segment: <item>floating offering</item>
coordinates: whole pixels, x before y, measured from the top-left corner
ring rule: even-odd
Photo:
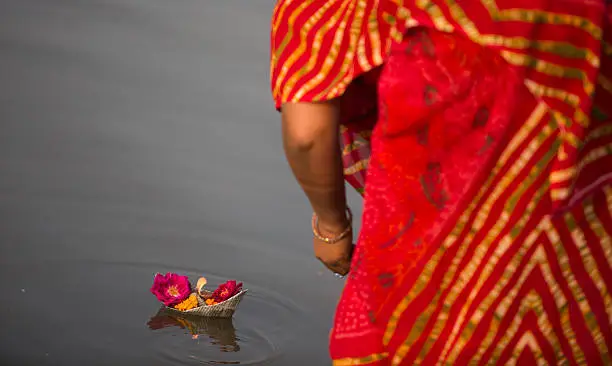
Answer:
[[[194,289],[187,276],[183,276],[175,273],[167,273],[164,275],[159,273],[155,275],[153,284],[151,288],[151,293],[156,296],[159,301],[163,303],[167,310],[187,314],[209,317],[217,317],[226,318],[232,316],[241,301],[247,290],[243,288],[243,284],[231,279],[217,287],[213,292],[206,289],[207,281],[204,277],[199,278]]]

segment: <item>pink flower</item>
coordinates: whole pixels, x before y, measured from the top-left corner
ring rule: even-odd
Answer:
[[[191,284],[190,284],[187,276],[182,276],[175,273],[168,273],[164,275],[157,273],[154,279],[154,282],[150,290],[152,294],[156,296],[158,300],[162,302],[167,306],[173,306],[185,300],[191,294]]]
[[[243,283],[238,283],[234,280],[231,280],[221,285],[213,292],[212,297],[215,301],[215,302],[219,303],[225,301],[239,293],[242,289]]]

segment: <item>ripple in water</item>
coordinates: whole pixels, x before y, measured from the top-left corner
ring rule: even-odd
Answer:
[[[264,364],[272,360],[277,352],[274,345],[267,339],[256,331],[251,330],[237,331],[232,318],[222,319],[215,319],[193,316],[185,316],[173,314],[169,314],[162,309],[159,313],[152,317],[147,324],[151,330],[160,331],[160,337],[157,338],[156,347],[159,351],[158,356],[167,364],[184,364],[186,359],[200,364],[213,365],[238,364],[242,365],[257,364]]]
[[[46,261],[39,263],[31,263],[27,278],[22,284],[29,290],[14,297],[8,304],[17,318],[36,314],[37,320],[23,325],[23,333],[45,336],[45,352],[49,352],[59,364],[74,357],[60,352],[68,341],[82,351],[82,360],[114,364],[119,360],[131,357],[150,364],[177,365],[263,365],[278,362],[295,329],[299,326],[297,319],[305,316],[305,312],[291,301],[275,292],[248,281],[243,286],[249,290],[233,317],[228,319],[210,319],[165,312],[149,290],[155,273],[171,271],[186,275],[194,279],[204,274],[213,288],[233,277],[199,272],[193,269],[168,268],[161,265],[91,261]],[[57,305],[47,312],[40,312],[29,297],[34,294],[32,288],[42,278],[50,278],[54,281],[44,281],[45,286],[38,288],[35,293],[38,298],[44,298]],[[51,326],[60,324],[64,334],[62,339],[51,337],[55,332]],[[41,332],[35,321],[45,321],[47,332]],[[83,333],[83,321],[88,323],[88,332]]]
[[[158,333],[155,347],[164,364],[183,364],[188,360],[199,364],[212,365],[238,364],[243,365],[261,365],[271,362],[280,355],[282,342],[286,342],[289,334],[282,334],[292,327],[291,323],[297,319],[298,307],[275,292],[260,288],[254,284],[244,283],[248,291],[236,312],[234,318],[224,319],[212,319],[195,316],[187,316],[166,312],[161,308],[147,323],[149,329]],[[225,281],[214,275],[205,275],[212,288]],[[187,270],[172,269],[172,271],[187,275],[191,278],[196,278],[202,274]]]

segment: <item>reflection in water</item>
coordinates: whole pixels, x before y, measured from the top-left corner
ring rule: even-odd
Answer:
[[[240,348],[233,323],[232,318],[210,318],[198,316],[177,314],[168,312],[162,307],[155,316],[151,317],[147,324],[151,330],[157,330],[170,327],[177,327],[189,330],[194,339],[199,339],[201,335],[209,336],[211,344],[219,347],[222,352],[238,352]]]

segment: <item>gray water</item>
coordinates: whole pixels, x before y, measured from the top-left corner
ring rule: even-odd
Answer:
[[[0,365],[213,365],[217,364],[326,365],[328,332],[342,284],[312,258],[309,227],[310,209],[292,177],[282,154],[278,113],[274,111],[268,85],[269,24],[273,0],[0,0],[0,294]],[[205,275],[214,285],[229,279],[243,280],[250,291],[231,321],[181,323],[174,319],[157,315],[160,303],[148,292],[155,272],[173,271],[194,277]]]

